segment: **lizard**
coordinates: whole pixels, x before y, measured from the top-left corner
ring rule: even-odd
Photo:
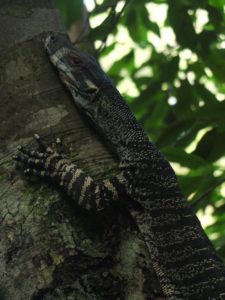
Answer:
[[[76,204],[87,210],[99,212],[119,199],[122,195],[126,195],[126,206],[140,231],[147,247],[153,263],[153,267],[156,273],[165,297],[170,300],[183,299],[209,300],[216,299],[225,299],[225,267],[203,230],[199,221],[179,187],[176,175],[168,161],[150,140],[121,95],[94,57],[76,48],[70,41],[66,34],[51,32],[44,39],[44,45],[51,62],[58,72],[60,79],[70,93],[75,104],[91,121],[93,125],[100,133],[104,139],[110,143],[119,158],[119,174],[103,180],[98,183],[75,164],[43,142],[39,135],[34,135],[41,149],[42,150],[32,150],[24,146],[19,146],[19,153],[13,158],[25,164],[25,174],[35,175],[50,179],[64,190]]]

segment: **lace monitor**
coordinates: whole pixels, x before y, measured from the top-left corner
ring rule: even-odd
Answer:
[[[50,178],[64,189],[67,194],[79,205],[88,210],[101,210],[112,202],[117,200],[122,193],[127,195],[127,207],[135,221],[149,250],[153,263],[154,268],[166,298],[171,300],[182,299],[225,299],[225,268],[205,234],[198,220],[183,195],[178,186],[176,175],[168,162],[156,147],[151,143],[120,94],[94,57],[79,50],[72,45],[66,35],[58,33],[49,33],[44,40],[44,44],[53,66],[57,69],[61,80],[70,92],[77,107],[90,118],[94,125],[115,150],[120,160],[120,175],[107,179],[97,184],[93,179],[75,165],[49,147],[45,147],[37,134],[36,138],[43,151],[30,150],[25,147],[20,147],[15,159],[24,163],[26,167],[25,173],[38,175],[44,177]]]

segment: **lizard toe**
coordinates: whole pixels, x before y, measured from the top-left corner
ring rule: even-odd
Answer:
[[[50,147],[46,145],[38,134],[35,134],[34,137],[39,146],[44,152],[49,154],[54,153],[54,150]]]

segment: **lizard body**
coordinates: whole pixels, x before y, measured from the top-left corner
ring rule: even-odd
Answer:
[[[153,266],[163,291],[167,299],[173,300],[180,299],[196,299],[200,300],[225,299],[225,268],[205,234],[197,218],[194,214],[180,190],[177,181],[176,175],[168,162],[156,147],[152,144],[123,99],[110,80],[93,57],[80,51],[73,47],[66,35],[51,32],[45,39],[45,47],[52,63],[58,71],[61,80],[70,92],[75,103],[91,120],[94,125],[114,148],[120,160],[120,175],[104,180],[98,184],[74,164],[57,153],[49,147],[45,147],[38,136],[35,137],[42,148],[42,152],[28,150],[22,146],[16,159],[23,162],[28,168],[24,172],[51,178],[66,191],[69,196],[86,209],[101,210],[113,201],[117,201],[121,194],[125,194],[127,199],[126,204],[138,227],[148,248],[153,262]]]

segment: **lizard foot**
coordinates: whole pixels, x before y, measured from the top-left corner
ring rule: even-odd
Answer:
[[[72,164],[68,160],[63,157],[65,156],[57,151],[54,151],[52,147],[46,145],[42,140],[39,135],[35,134],[34,137],[38,145],[40,150],[31,150],[23,146],[19,146],[18,149],[19,153],[12,158],[23,164],[25,168],[24,173],[27,174],[36,175],[41,177],[45,177],[53,179],[56,179],[61,176],[63,170],[68,164]],[[57,146],[61,146],[62,144],[61,140],[58,137],[55,142]]]

